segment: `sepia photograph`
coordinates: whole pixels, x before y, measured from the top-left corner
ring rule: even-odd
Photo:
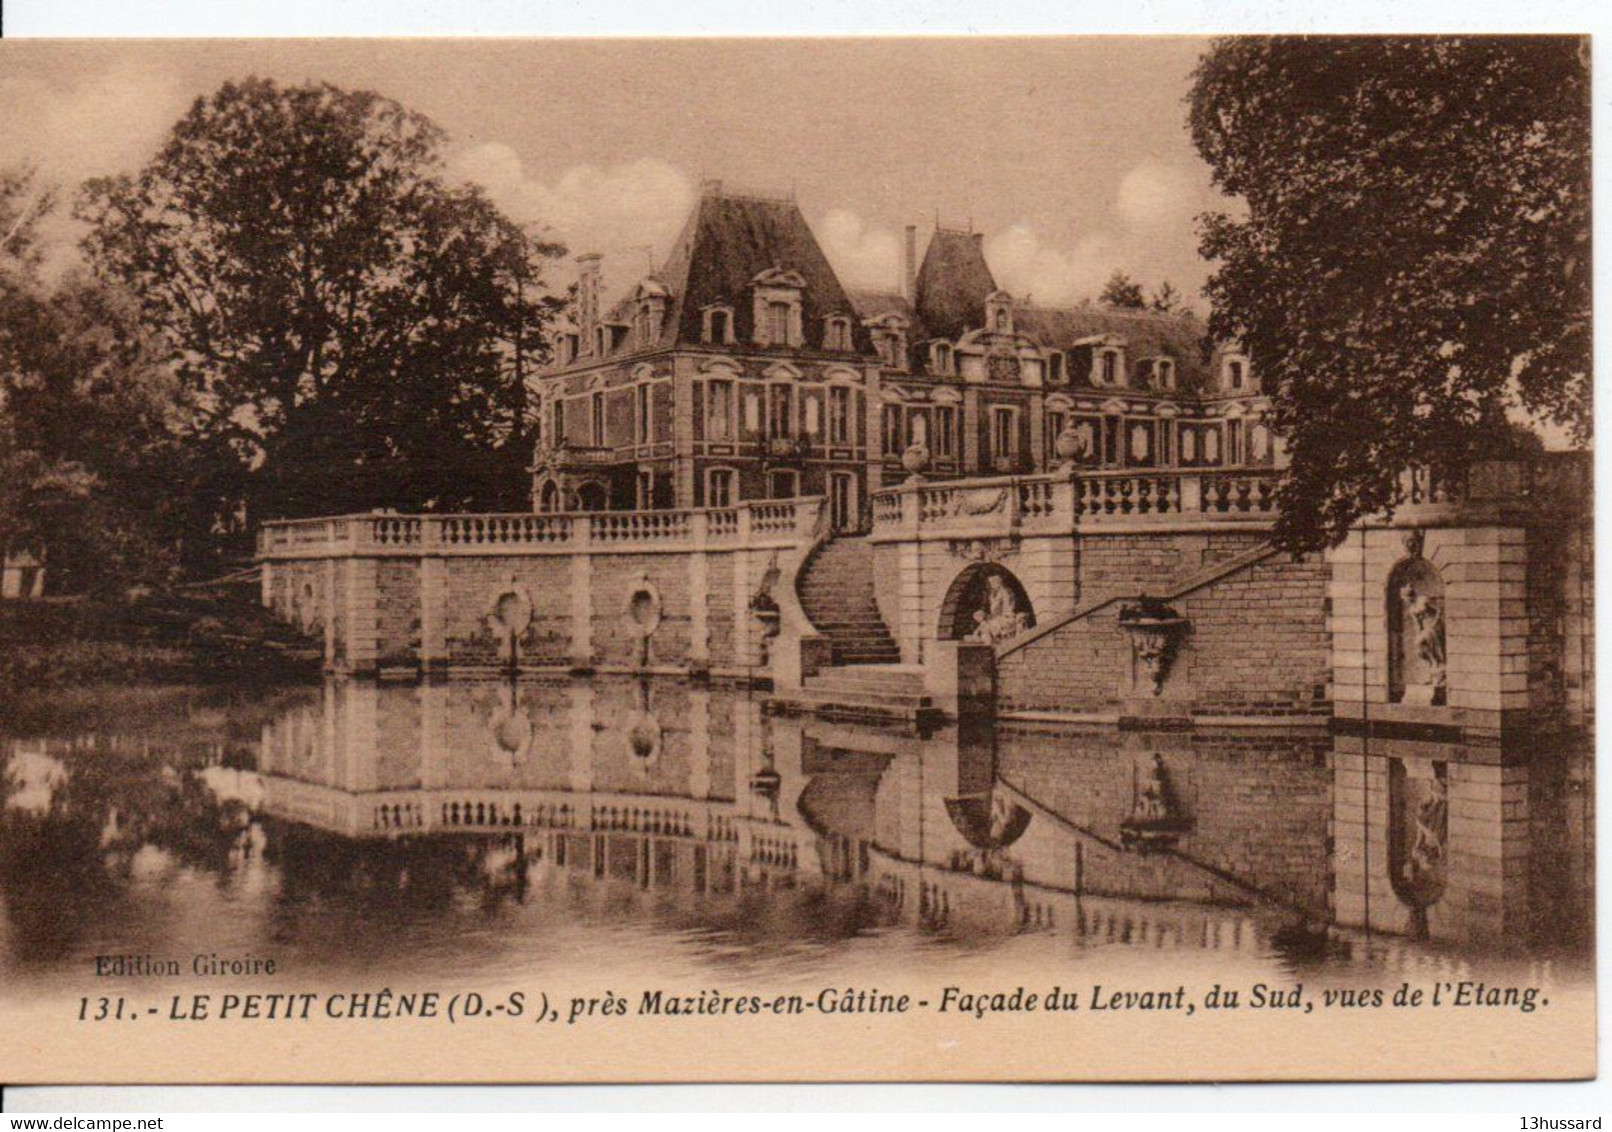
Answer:
[[[1284,36],[797,39],[0,40],[0,1080],[15,1084],[1568,1080],[1596,1075],[1590,44],[1588,36]]]

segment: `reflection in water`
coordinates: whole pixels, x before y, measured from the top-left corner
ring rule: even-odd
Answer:
[[[1523,943],[1536,967],[1570,951],[1589,898],[1585,759],[1541,756],[1520,789],[1530,808],[1510,807],[1491,838],[1500,859],[1523,860],[1524,920],[1508,887],[1485,920],[1483,865],[1445,844],[1460,777],[1440,762],[1389,769],[1394,883],[1376,885],[1334,845],[1352,798],[1324,733],[1030,732],[970,720],[931,735],[763,714],[759,698],[681,682],[594,681],[391,685],[336,681],[265,704],[181,691],[129,705],[114,690],[2,740],[0,969],[21,985],[60,990],[98,954],[274,954],[283,967],[313,977],[374,969],[518,979],[538,972],[842,980],[850,970],[952,976],[976,963],[1002,978],[1083,963],[1179,979],[1240,964],[1251,979],[1304,969],[1319,980],[1417,967],[1461,969],[1479,953],[1462,939]],[[1440,928],[1433,944],[1325,929],[1357,878],[1366,899]]]

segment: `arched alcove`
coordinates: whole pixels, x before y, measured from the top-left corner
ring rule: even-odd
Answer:
[[[1433,564],[1418,555],[1404,559],[1391,570],[1384,595],[1387,616],[1389,697],[1392,702],[1442,706],[1446,701],[1445,599],[1443,579]]]
[[[943,600],[937,630],[938,639],[993,641],[1006,640],[1036,625],[1033,606],[1023,585],[1009,570],[995,563],[974,563],[963,570],[952,583]]]

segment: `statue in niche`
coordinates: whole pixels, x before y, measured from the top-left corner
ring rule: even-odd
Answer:
[[[1434,706],[1444,703],[1447,683],[1446,634],[1443,585],[1437,570],[1423,558],[1415,557],[1402,562],[1394,571],[1389,583],[1390,689],[1393,701]]]
[[[1009,639],[1025,631],[1028,626],[1027,613],[1018,607],[1017,597],[1000,574],[991,574],[986,579],[984,607],[973,612],[975,627],[968,637],[970,641],[994,642]]]
[[[1120,827],[1122,845],[1128,849],[1146,853],[1172,848],[1191,827],[1191,823],[1180,810],[1163,756],[1155,751],[1145,771],[1139,775],[1133,768],[1133,797],[1131,811]]]

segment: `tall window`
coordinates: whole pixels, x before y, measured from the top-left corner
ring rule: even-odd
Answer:
[[[898,455],[903,451],[901,406],[886,403],[883,407],[882,417],[883,451],[885,455]]]
[[[552,403],[552,437],[556,445],[564,444],[566,440],[565,425],[565,401],[557,396]]]
[[[848,350],[852,348],[850,323],[846,318],[832,317],[827,320],[825,336],[825,348],[831,350]]]
[[[1065,380],[1065,355],[1060,351],[1053,351],[1048,355],[1047,366],[1047,376],[1049,384],[1063,384]]]
[[[1066,414],[1062,411],[1056,410],[1049,410],[1046,415],[1045,444],[1045,459],[1050,464],[1057,462],[1056,444],[1057,438],[1064,430],[1067,420]]]
[[[1158,388],[1165,390],[1173,390],[1175,386],[1175,364],[1173,360],[1167,359],[1159,359],[1155,364],[1155,377]]]
[[[1118,354],[1114,351],[1106,351],[1101,355],[1100,368],[1101,384],[1110,386],[1118,384]]]
[[[606,443],[606,421],[604,395],[603,391],[595,391],[590,395],[589,404],[590,444],[594,447],[604,447]]]
[[[641,470],[637,473],[636,484],[636,510],[650,510],[654,505],[654,472],[647,470]]]
[[[705,342],[720,344],[730,342],[732,338],[732,313],[724,307],[706,311]]]
[[[956,409],[951,406],[937,406],[935,410],[935,423],[933,453],[938,458],[951,458],[955,456],[956,418]]]
[[[734,506],[734,473],[732,469],[724,468],[714,468],[707,471],[707,481],[706,506],[713,508],[724,508]]]
[[[791,386],[782,383],[769,386],[769,437],[786,437],[792,434],[792,414],[793,390]]]
[[[706,436],[712,440],[723,441],[732,440],[732,417],[733,383],[729,381],[710,381],[707,386],[708,403],[707,408],[707,423]]]
[[[1158,431],[1158,463],[1162,466],[1169,466],[1174,461],[1172,440],[1174,425],[1170,419],[1160,420]]]
[[[931,360],[933,371],[936,375],[950,375],[953,371],[953,348],[949,343],[941,342],[935,342],[931,348]]]
[[[851,444],[852,390],[844,386],[829,386],[829,443],[837,445]]]
[[[1245,379],[1245,364],[1240,360],[1233,359],[1228,362],[1226,368],[1228,389],[1239,390],[1243,388]]]
[[[768,329],[768,343],[777,346],[789,344],[789,327],[791,311],[791,303],[774,301],[767,304]]]
[[[1231,465],[1236,465],[1242,463],[1243,438],[1242,433],[1243,426],[1242,421],[1233,419],[1226,422],[1226,462]]]
[[[1011,407],[999,406],[992,411],[992,455],[998,459],[1007,459],[1013,456],[1016,448],[1015,423],[1016,414]]]
[[[647,383],[640,383],[635,388],[635,442],[640,445],[648,445],[651,440],[651,386]]]

